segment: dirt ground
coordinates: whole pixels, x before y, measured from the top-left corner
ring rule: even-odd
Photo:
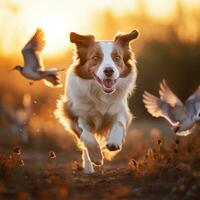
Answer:
[[[151,129],[148,138],[144,130],[138,130],[136,125],[135,130],[131,130],[123,150],[111,161],[105,161],[104,166],[100,167],[96,167],[96,173],[88,175],[83,174],[81,166],[81,152],[75,147],[63,150],[56,150],[48,148],[42,149],[43,148],[24,146],[9,146],[5,147],[1,146],[0,163],[0,199],[18,199],[22,200],[31,199],[56,199],[60,200],[65,199],[80,200],[101,199],[140,200],[171,199],[169,200],[190,199],[199,199],[200,195],[200,139],[197,132],[189,137],[180,138],[174,137],[168,137],[168,135],[160,133],[158,128]]]

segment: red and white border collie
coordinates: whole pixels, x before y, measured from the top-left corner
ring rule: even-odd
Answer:
[[[138,31],[135,30],[127,34],[120,34],[116,35],[113,41],[95,41],[95,37],[92,35],[80,35],[74,32],[70,33],[70,41],[75,44],[76,50],[73,64],[69,67],[67,75],[65,95],[58,101],[56,115],[67,131],[73,133],[82,145],[83,168],[85,173],[93,173],[94,169],[93,165],[103,165],[103,149],[107,149],[107,151],[115,151],[120,150],[125,139],[127,128],[131,121],[132,117],[128,107],[127,100],[128,97],[134,89],[137,75],[137,70],[135,64],[135,60],[133,52],[131,51],[129,43],[138,37]],[[99,143],[98,136],[103,137],[105,142],[103,148]]]

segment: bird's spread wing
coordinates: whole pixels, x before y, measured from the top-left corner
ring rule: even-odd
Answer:
[[[186,106],[186,110],[188,115],[192,118],[197,115],[199,115],[200,111],[200,85],[196,91],[195,91],[193,95],[192,95],[187,99],[185,104]]]
[[[160,91],[159,89],[160,98],[168,103],[173,107],[175,107],[177,105],[182,106],[184,107],[183,103],[180,100],[172,91],[167,84],[165,80],[163,80],[160,84]]]
[[[173,108],[165,101],[145,91],[143,95],[143,101],[147,110],[152,116],[157,117],[163,117],[167,120],[168,120],[170,124],[174,126],[177,125],[177,121],[172,112]]]
[[[24,66],[29,67],[34,71],[38,71],[37,70],[42,68],[43,66],[43,62],[40,54],[44,47],[45,46],[44,33],[41,29],[37,29],[34,35],[33,36],[29,41],[24,47],[22,50],[22,52],[24,59]]]
[[[188,117],[185,107],[181,101],[171,90],[167,84],[165,80],[163,80],[160,84],[160,91],[159,89],[160,99],[162,100],[169,104],[171,109],[171,112],[170,112],[174,118],[176,120],[180,122],[181,122],[185,121]]]

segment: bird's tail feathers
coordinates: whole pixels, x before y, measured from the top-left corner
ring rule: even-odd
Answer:
[[[50,87],[58,87],[56,88],[62,87],[62,86],[59,76],[58,77],[57,73],[52,73],[54,74],[48,74],[44,79],[45,86],[46,85]]]
[[[191,134],[192,133],[192,129],[189,129],[189,130],[178,132],[176,132],[176,135],[181,136],[187,136]]]

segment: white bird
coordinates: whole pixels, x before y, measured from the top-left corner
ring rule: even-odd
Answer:
[[[45,82],[45,84],[51,87],[60,87],[62,86],[60,82],[60,80],[57,73],[61,71],[65,71],[62,69],[51,68],[47,70],[44,70],[43,60],[41,56],[41,52],[43,49],[45,45],[44,34],[43,30],[38,28],[33,36],[24,47],[21,51],[24,59],[24,67],[19,65],[10,70],[17,70],[26,78],[34,81],[43,79]]]
[[[185,106],[181,101],[171,90],[168,86],[164,79],[160,84],[160,91],[159,89],[160,98],[157,97],[145,91],[143,95],[143,101],[147,110],[152,116],[157,117],[162,117],[166,119],[172,126],[175,133],[180,136],[184,136],[188,135],[192,133],[192,129],[196,126],[197,123],[200,123],[200,85],[198,88],[186,101]]]

